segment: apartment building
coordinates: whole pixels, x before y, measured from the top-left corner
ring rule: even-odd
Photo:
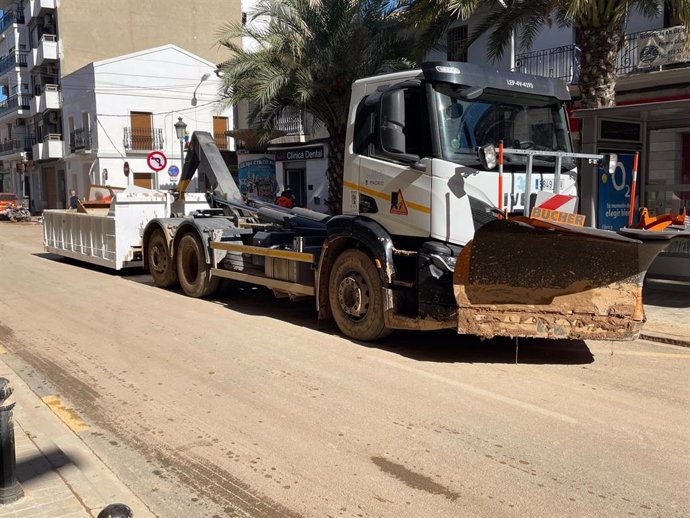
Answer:
[[[172,189],[178,181],[191,132],[198,131],[213,133],[220,152],[231,149],[231,142],[226,133],[232,126],[232,108],[221,112],[216,103],[220,80],[214,72],[216,65],[174,45],[170,44],[91,63],[63,77],[61,84],[63,117],[65,130],[64,158],[59,163],[59,178],[64,177],[66,191],[75,190],[80,197],[86,193],[89,184],[120,186],[136,185],[151,189]],[[153,169],[148,158],[154,152],[159,160]]]
[[[217,32],[227,22],[241,19],[240,0],[193,0],[148,0],[145,9],[135,0],[93,0],[85,1],[63,0],[0,0],[3,16],[0,20],[0,84],[5,99],[0,102],[0,189],[15,192],[26,200],[34,211],[64,206],[68,185],[64,158],[72,151],[66,134],[72,130],[63,114],[62,78],[88,64],[171,43],[211,63],[219,63],[228,57],[217,44]],[[173,75],[177,64],[171,61],[169,75]],[[84,126],[75,123],[75,131]]]

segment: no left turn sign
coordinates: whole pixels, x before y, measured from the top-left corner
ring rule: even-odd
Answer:
[[[163,152],[157,151],[152,151],[147,157],[147,163],[150,168],[155,171],[158,172],[162,170],[166,167],[167,163],[167,158]]]

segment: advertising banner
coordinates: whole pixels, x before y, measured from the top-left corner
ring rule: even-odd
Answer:
[[[677,26],[669,28],[639,33],[637,40],[638,57],[637,68],[649,68],[686,61],[690,59],[690,51],[685,47],[687,38],[685,26]]]
[[[256,197],[266,201],[273,202],[278,188],[276,178],[276,174],[275,161],[272,156],[266,155],[238,155],[239,187],[241,194]]]
[[[619,154],[615,172],[610,174],[602,168],[598,168],[598,195],[597,228],[616,231],[627,226],[629,213],[634,154]],[[636,211],[639,206],[639,198],[635,203]],[[632,222],[638,221],[636,214]],[[639,186],[637,192],[639,193]]]

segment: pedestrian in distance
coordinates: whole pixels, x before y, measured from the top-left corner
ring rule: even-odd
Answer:
[[[71,190],[70,193],[69,204],[69,208],[72,209],[77,209],[78,207],[78,198],[75,190]]]
[[[276,200],[275,204],[282,207],[288,208],[292,208],[295,206],[293,193],[289,187],[281,192],[281,194]]]

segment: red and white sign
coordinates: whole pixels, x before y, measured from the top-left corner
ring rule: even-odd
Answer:
[[[167,158],[163,152],[157,151],[152,151],[147,157],[147,163],[150,168],[155,171],[158,172],[162,170],[166,167],[167,163]]]
[[[552,193],[547,191],[538,191],[534,207],[535,208],[551,210],[555,210],[560,212],[575,213],[577,206],[577,198],[578,197]]]

